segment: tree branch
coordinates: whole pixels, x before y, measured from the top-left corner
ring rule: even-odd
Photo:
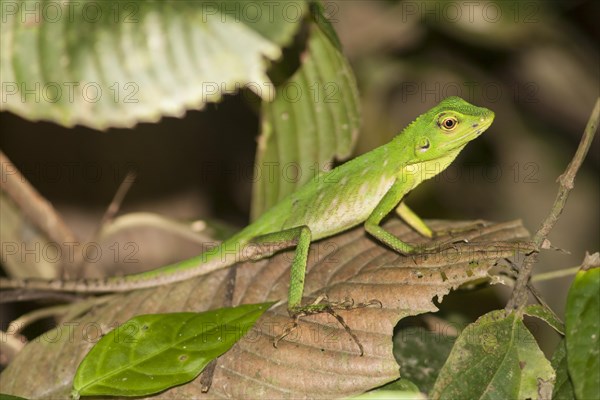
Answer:
[[[588,121],[578,148],[572,160],[567,167],[565,171],[557,180],[560,185],[555,201],[550,212],[543,222],[533,238],[533,243],[538,249],[525,257],[522,264],[510,299],[506,307],[507,311],[517,309],[521,309],[526,305],[528,298],[528,293],[527,288],[533,268],[538,259],[539,250],[562,213],[570,192],[573,189],[575,177],[590,147],[596,132],[600,118],[600,98],[598,98]]]

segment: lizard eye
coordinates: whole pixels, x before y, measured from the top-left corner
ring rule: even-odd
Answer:
[[[458,124],[458,120],[454,117],[446,117],[442,119],[440,126],[443,130],[447,131],[451,131],[456,128]]]

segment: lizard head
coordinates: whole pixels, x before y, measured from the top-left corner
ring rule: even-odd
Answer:
[[[449,97],[441,101],[438,105],[419,117],[413,124],[418,129],[411,129],[409,134],[413,135],[411,142],[414,147],[414,163],[450,157],[453,159],[467,143],[481,135],[492,123],[494,119],[494,112],[485,108],[475,106],[458,97]]]

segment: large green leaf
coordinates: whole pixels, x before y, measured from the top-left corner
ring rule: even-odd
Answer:
[[[521,318],[513,313],[505,317],[503,310],[487,313],[465,329],[458,339],[446,363],[441,371],[431,394],[432,399],[515,399],[538,398],[540,393],[547,393],[551,390],[555,375],[550,363],[539,348],[534,338],[524,325]]]
[[[591,399],[600,397],[600,344],[599,340],[600,332],[600,268],[596,267],[586,271],[582,271],[577,274],[568,294],[566,313],[566,344],[568,369],[577,399]]]
[[[221,309],[200,313],[183,313],[153,314],[136,316],[107,334],[93,347],[80,364],[73,382],[74,395],[110,395],[141,396],[155,393],[192,380],[205,368],[208,363],[225,352],[245,335],[258,319],[273,303],[263,303]]]
[[[0,108],[33,120],[47,119],[68,126],[82,124],[98,129],[110,127],[129,127],[141,121],[156,121],[163,115],[180,116],[189,108],[201,109],[207,102],[219,101],[224,93],[235,92],[246,85],[264,99],[271,99],[274,90],[265,72],[269,61],[280,58],[282,45],[287,45],[301,24],[307,8],[304,1],[263,2],[227,1],[98,1],[59,2],[46,0],[37,2],[17,1],[3,1],[1,9],[2,26],[1,37],[2,100]]]
[[[331,38],[331,32],[323,30],[319,24],[313,22],[309,28],[307,48],[300,56],[301,65],[289,79],[277,86],[274,102],[264,102],[262,108],[262,130],[257,151],[252,204],[252,215],[254,219],[297,188],[313,178],[320,171],[327,168],[334,158],[341,159],[350,156],[359,128],[358,93],[353,73],[347,61]],[[318,14],[319,21],[326,25],[323,15]]]

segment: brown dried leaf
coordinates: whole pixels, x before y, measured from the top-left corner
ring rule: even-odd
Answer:
[[[460,246],[448,253],[409,257],[400,256],[368,237],[361,228],[312,244],[306,283],[307,303],[323,292],[333,301],[351,298],[356,302],[364,302],[374,299],[381,301],[383,308],[373,307],[339,312],[363,345],[366,353],[361,358],[357,346],[334,318],[326,314],[304,317],[298,330],[279,343],[278,349],[273,348],[272,341],[290,321],[284,303],[276,306],[265,314],[252,330],[226,354],[219,358],[210,390],[206,395],[200,392],[200,379],[158,394],[157,398],[282,398],[299,397],[318,398],[350,396],[383,384],[399,377],[399,368],[392,355],[392,335],[394,326],[403,317],[438,310],[432,301],[435,296],[439,302],[451,290],[469,281],[486,277],[488,270],[498,258],[511,256],[514,252],[507,247],[497,248],[489,243],[525,238],[528,234],[518,220],[468,232],[470,244]],[[222,270],[206,276],[175,284],[113,296],[106,304],[93,309],[80,319],[63,324],[28,344],[0,377],[2,391],[32,398],[63,398],[69,395],[76,367],[100,335],[138,314],[189,311],[201,311],[221,307],[225,302],[228,270]],[[283,252],[269,259],[241,264],[238,268],[232,304],[254,303],[287,298],[291,252]],[[419,242],[419,236],[399,221],[394,221],[386,226],[402,239],[411,242]],[[435,230],[456,229],[469,224],[434,221],[430,224]]]

